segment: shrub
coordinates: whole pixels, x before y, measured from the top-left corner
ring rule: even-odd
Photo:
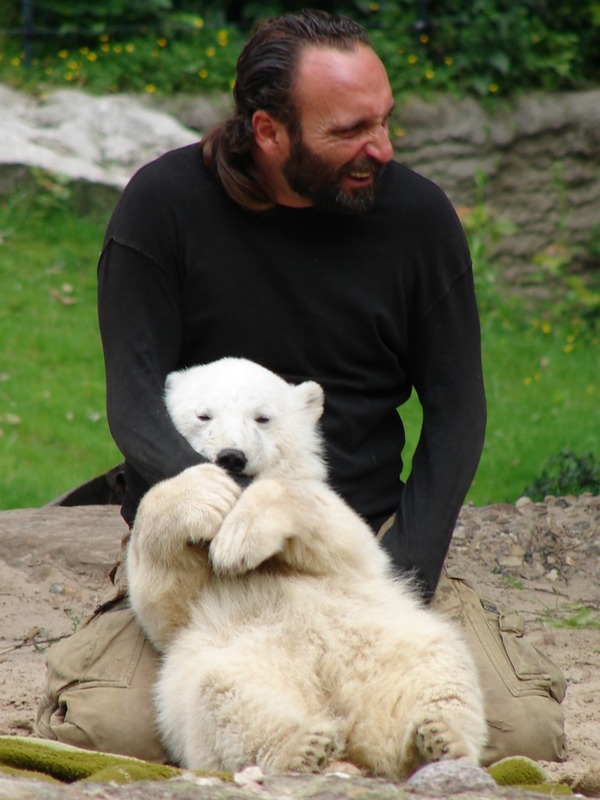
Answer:
[[[595,495],[600,494],[600,459],[592,453],[585,455],[578,455],[570,451],[562,450],[548,458],[543,467],[540,476],[536,479],[524,490],[524,494],[537,501],[543,500],[545,496],[579,495],[585,492],[589,492]]]
[[[19,28],[24,25],[20,0],[5,0],[0,11],[0,27],[5,29],[6,42],[0,53],[0,79],[18,86],[57,85],[66,82],[100,91],[138,90],[159,85],[153,77],[160,74],[160,92],[220,90],[231,84],[235,59],[250,26],[259,18],[296,10],[306,5],[299,0],[204,0],[32,0],[34,33],[24,50]],[[365,24],[386,64],[396,93],[437,90],[491,97],[532,89],[559,90],[596,85],[600,80],[600,4],[595,0],[568,0],[560,3],[538,0],[513,3],[508,0],[430,0],[426,3],[412,0],[321,0],[318,5],[326,10],[346,13]],[[204,65],[198,56],[213,46],[212,41],[223,30],[227,38],[226,58]],[[85,47],[84,59],[68,58],[71,63],[82,61],[80,69],[65,70],[58,52],[78,53]],[[168,50],[156,42],[169,41]],[[130,48],[125,57],[121,51],[126,44]]]

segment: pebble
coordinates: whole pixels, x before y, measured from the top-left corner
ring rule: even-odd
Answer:
[[[470,791],[474,791],[489,788],[497,788],[497,784],[483,768],[462,760],[450,760],[428,764],[416,772],[406,783],[406,789],[416,794],[445,796]]]

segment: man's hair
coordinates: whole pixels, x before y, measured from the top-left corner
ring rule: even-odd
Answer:
[[[289,14],[263,22],[246,43],[237,61],[236,78],[233,92],[234,110],[230,118],[209,132],[203,139],[204,160],[211,172],[218,178],[231,198],[245,208],[256,211],[269,209],[275,202],[258,178],[250,151],[255,143],[252,118],[256,110],[263,110],[284,124],[291,133],[297,132],[300,126],[293,93],[296,69],[302,49],[309,46],[326,47],[344,51],[354,50],[358,45],[370,45],[368,34],[362,26],[347,17],[316,10],[304,10],[296,14]]]

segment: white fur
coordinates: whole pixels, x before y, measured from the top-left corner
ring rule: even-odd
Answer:
[[[317,424],[324,403],[321,388],[310,381],[295,388],[256,364],[239,359],[227,359],[169,376],[165,397],[175,424],[197,450],[213,461],[222,447],[244,450],[254,480],[244,492],[220,467],[210,464],[193,467],[151,488],[140,505],[129,550],[128,569],[132,605],[149,638],[165,655],[156,691],[159,728],[173,759],[188,768],[235,770],[255,762],[266,772],[321,771],[334,759],[344,759],[373,774],[400,779],[426,761],[462,757],[477,762],[486,738],[482,699],[473,662],[456,628],[420,604],[406,582],[392,577],[389,561],[365,523],[326,485]]]

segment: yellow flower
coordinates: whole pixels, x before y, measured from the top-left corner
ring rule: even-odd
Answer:
[[[80,52],[81,55],[87,55],[89,52],[89,48],[85,47],[82,47],[79,52]]]
[[[547,334],[551,333],[552,329],[552,328],[550,324],[551,323],[545,322],[541,324],[541,329],[543,333],[547,335]]]
[[[573,350],[573,345],[571,344],[567,344],[563,347],[563,351],[568,354],[569,353]]]
[[[109,40],[109,35],[107,34],[103,34],[99,36],[99,41],[104,42],[108,42]]]
[[[493,94],[498,92],[500,90],[499,89],[498,85],[494,83],[490,83],[488,87],[488,91]]]
[[[76,61],[69,61],[68,64],[69,69],[73,71],[78,70],[80,66],[80,63]]]
[[[135,51],[135,46],[133,43],[129,43],[125,45],[125,50],[129,53],[131,53]]]
[[[62,59],[66,59],[69,55],[68,51],[64,49],[63,49],[58,52],[58,56]]]
[[[228,43],[228,31],[226,30],[220,30],[217,34],[217,40],[220,46],[225,47]]]
[[[167,41],[164,37],[158,39],[157,42],[158,45],[163,48],[167,46]]]
[[[393,132],[395,137],[401,138],[406,135],[406,130],[401,127],[395,127]]]
[[[123,48],[122,47],[121,45],[117,44],[113,46],[113,52],[117,53],[121,53]]]
[[[372,12],[379,10],[379,4],[375,2],[370,2],[369,5],[369,11],[373,11]]]
[[[194,26],[199,29],[203,28],[204,26],[204,20],[199,17],[194,20]]]
[[[156,86],[150,83],[145,86],[145,92],[151,94],[155,93],[156,91]]]
[[[87,56],[88,60],[92,62],[95,62],[97,59],[97,54],[93,52],[90,52]]]
[[[532,381],[531,377],[530,376],[526,376],[523,381],[524,385],[528,386],[531,385]]]
[[[205,69],[201,69],[198,74],[201,79],[206,79],[208,75],[208,71]]]
[[[10,62],[12,66],[16,67],[20,66],[20,59],[17,57],[13,57]]]
[[[423,44],[427,44],[429,41],[429,36],[426,34],[421,34],[419,38],[419,41]]]
[[[45,71],[45,74],[50,75],[54,74],[53,73],[53,68],[51,67],[46,67],[44,71]]]
[[[418,60],[417,56],[410,54],[407,59],[408,63],[412,65],[416,64]]]
[[[216,52],[215,48],[211,46],[206,49],[206,53],[207,57],[212,58],[215,56]]]
[[[444,63],[448,66],[452,65],[453,61],[453,58],[450,56],[445,56],[444,59]]]
[[[101,49],[102,52],[106,53],[110,51],[110,45],[109,45],[105,43],[103,44],[102,44],[100,49]]]
[[[427,69],[424,74],[425,74],[425,77],[429,80],[433,79],[435,75],[435,73],[433,70],[429,69]]]

